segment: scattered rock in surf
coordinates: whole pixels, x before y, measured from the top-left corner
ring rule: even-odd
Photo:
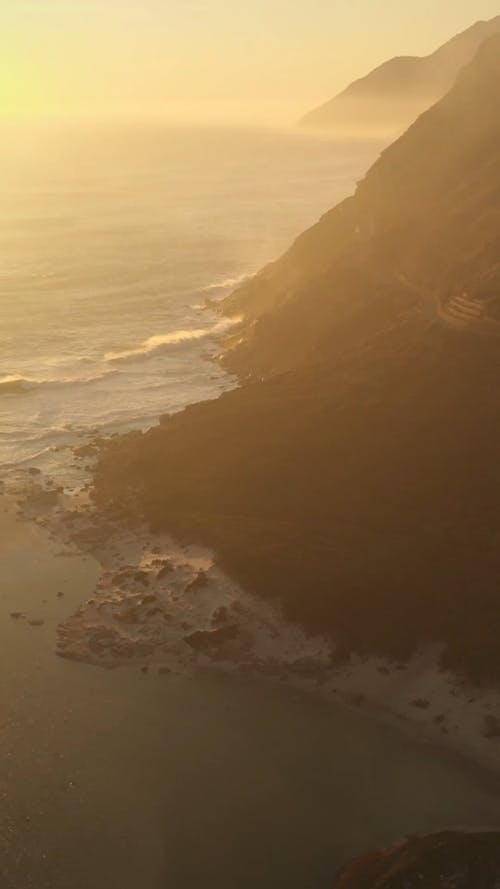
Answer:
[[[195,591],[206,587],[209,583],[209,579],[205,571],[200,571],[194,579],[187,584],[185,588],[185,592]]]
[[[170,560],[155,560],[155,564],[156,566],[159,562],[161,565],[160,569],[157,573],[156,578],[159,580],[163,579],[163,578],[174,571],[173,566]]]
[[[140,583],[146,586],[149,585],[150,579],[149,581],[149,576],[147,572],[143,570],[138,570],[140,571],[136,571],[133,578],[135,582]]]
[[[81,639],[81,628],[69,622],[58,628],[58,655],[69,659],[80,660],[89,660],[89,652],[91,658],[111,658],[119,660],[130,660],[134,658],[143,658],[151,656],[154,649],[154,643],[146,640],[135,640],[123,635],[116,628],[101,626],[94,626],[86,627],[85,639]]]
[[[185,637],[184,641],[192,648],[199,651],[206,651],[234,641],[238,639],[240,632],[239,627],[235,624],[211,631],[207,630],[199,630]]]
[[[146,595],[141,598],[139,604],[144,606],[145,605],[149,605],[158,602],[158,598],[155,594],[151,593]]]
[[[38,508],[43,507],[52,508],[58,503],[58,493],[53,489],[45,490],[38,487],[31,491],[26,501],[28,506],[35,506]]]
[[[125,611],[113,615],[115,620],[119,621],[122,623],[132,625],[139,623],[140,617],[140,613],[138,607],[128,607]]]
[[[219,606],[213,613],[211,621],[213,626],[218,626],[223,625],[227,623],[229,619],[229,615],[227,607],[223,606]]]
[[[112,583],[116,586],[121,586],[124,582],[124,581],[128,579],[130,575],[128,569],[122,568],[117,574],[112,577]]]

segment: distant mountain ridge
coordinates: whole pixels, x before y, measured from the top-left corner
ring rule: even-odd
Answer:
[[[483,43],[473,62],[462,70],[452,91],[425,113],[381,155],[358,186],[356,193],[325,214],[321,220],[298,238],[287,253],[237,289],[222,305],[227,314],[245,315],[244,338],[240,327],[233,348],[225,358],[239,373],[261,376],[292,370],[301,365],[327,358],[335,338],[339,346],[359,337],[361,323],[373,324],[374,294],[382,288],[381,300],[386,300],[389,290],[429,293],[428,304],[433,310],[466,293],[492,318],[500,318],[500,114],[497,106],[500,87],[500,34]]]
[[[300,122],[302,126],[318,129],[331,129],[357,134],[373,131],[380,133],[401,131],[421,113],[442,97],[452,86],[460,70],[471,61],[481,44],[500,30],[500,15],[490,20],[477,22],[468,29],[454,37],[430,55],[424,57],[402,56],[387,61],[362,78],[354,82],[334,98],[307,114]]]

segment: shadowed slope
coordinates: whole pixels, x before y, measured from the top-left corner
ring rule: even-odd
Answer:
[[[424,641],[444,641],[444,662],[481,680],[499,681],[500,578],[500,415],[496,385],[500,377],[500,341],[447,327],[436,312],[448,295],[466,287],[478,299],[499,292],[500,132],[497,103],[500,86],[500,37],[487,44],[451,94],[425,116],[379,160],[353,198],[340,205],[300,239],[289,253],[229,299],[226,310],[243,309],[248,317],[243,343],[230,356],[231,366],[265,379],[166,419],[158,429],[113,440],[104,451],[96,477],[96,495],[101,504],[145,515],[153,525],[213,546],[225,567],[250,589],[264,595],[281,597],[286,614],[314,632],[327,632],[340,648],[403,657]]]

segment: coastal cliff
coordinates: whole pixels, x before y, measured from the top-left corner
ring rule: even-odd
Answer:
[[[224,361],[232,369],[258,378],[326,359],[378,332],[416,306],[430,319],[453,299],[464,294],[489,317],[500,318],[500,118],[498,114],[498,87],[500,80],[500,35],[485,43],[473,64],[464,69],[454,89],[386,150],[370,170],[353,195],[325,215],[317,224],[302,235],[285,255],[234,292],[223,305],[226,314],[243,314],[247,321],[234,338],[235,348],[228,350]]]
[[[464,833],[442,832],[437,834],[411,838],[392,848],[371,853],[358,859],[344,868],[334,885],[334,889],[404,889],[423,887],[427,889],[493,889],[500,883],[500,833]]]
[[[441,643],[443,664],[481,683],[500,681],[498,649],[500,552],[500,477],[498,471],[500,423],[496,385],[500,372],[497,301],[500,291],[500,123],[497,98],[500,90],[500,39],[489,40],[452,90],[379,159],[353,197],[332,211],[298,240],[289,253],[231,296],[222,310],[243,312],[246,319],[224,360],[247,384],[213,402],[194,405],[145,434],[135,433],[112,440],[103,448],[94,483],[97,503],[122,515],[142,515],[153,527],[214,548],[222,567],[248,590],[280,601],[287,618],[301,623],[308,632],[328,635],[339,657],[353,652],[405,659],[426,643]],[[457,314],[457,297],[474,309]]]
[[[307,114],[300,122],[302,126],[314,129],[331,130],[340,134],[366,135],[372,133],[400,132],[451,88],[461,68],[471,61],[481,44],[500,30],[500,15],[491,20],[477,22],[465,31],[457,35],[427,57],[401,56],[390,59],[350,85],[338,95]]]

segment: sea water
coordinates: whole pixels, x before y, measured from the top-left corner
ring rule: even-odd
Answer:
[[[378,722],[361,708],[355,711],[290,688],[286,683],[213,670],[159,675],[153,664],[145,674],[138,665],[109,670],[57,658],[53,652],[57,623],[71,615],[92,592],[100,571],[92,558],[45,547],[35,531],[29,541],[22,525],[2,556],[0,600],[0,880],[1,889],[275,889],[331,889],[336,871],[353,855],[401,840],[405,835],[453,827],[500,828],[499,784],[450,755]],[[8,618],[15,609],[44,619],[43,627]],[[0,510],[0,534],[10,533]]]
[[[176,411],[192,401],[213,398],[234,383],[211,358],[217,354],[217,340],[231,323],[206,307],[207,300],[218,301],[244,279],[286,249],[296,236],[352,190],[381,148],[376,142],[340,143],[296,133],[245,130],[174,128],[158,125],[57,124],[3,125],[0,153],[0,467],[30,463],[55,472],[80,434],[97,429],[103,433],[152,426],[161,413]]]
[[[283,684],[209,672],[166,676],[131,668],[108,671],[59,659],[55,652],[56,626],[91,596],[100,571],[92,558],[48,549],[36,534],[28,544],[21,524],[0,565],[0,880],[3,889],[192,889],[202,886],[232,889],[291,887],[313,889],[331,887],[335,871],[352,855],[410,832],[459,825],[500,826],[500,805],[496,790],[459,763],[359,714],[300,694]],[[268,132],[40,124],[3,128],[0,152],[0,469],[33,464],[56,475],[71,461],[71,447],[92,430],[108,432],[154,425],[160,414],[217,394],[236,383],[213,362],[222,328],[218,313],[205,307],[207,298],[220,299],[245,277],[282,252],[299,232],[351,191],[381,147],[372,143],[338,143],[303,135]],[[17,610],[45,619],[42,627],[9,618]],[[7,520],[1,540],[13,531]]]

